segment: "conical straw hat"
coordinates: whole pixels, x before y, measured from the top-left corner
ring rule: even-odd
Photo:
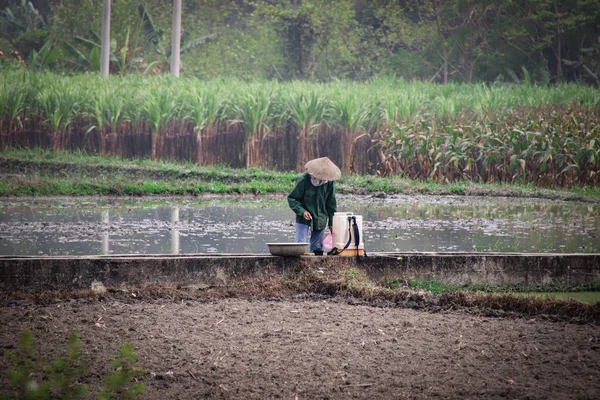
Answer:
[[[339,179],[341,176],[341,172],[339,168],[327,157],[320,158],[314,159],[306,163],[305,167],[307,172],[311,175],[318,179],[322,180],[333,181]]]

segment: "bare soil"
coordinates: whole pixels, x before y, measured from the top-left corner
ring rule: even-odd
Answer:
[[[133,298],[67,299],[44,305],[5,305],[0,308],[0,347],[15,352],[20,332],[27,327],[34,333],[36,351],[48,361],[65,354],[69,330],[76,331],[83,344],[82,359],[90,368],[81,381],[88,386],[88,398],[95,398],[119,346],[126,342],[132,343],[139,358],[137,365],[144,371],[139,379],[145,386],[144,399],[191,399],[208,398],[231,399],[358,399],[427,398],[600,399],[600,329],[598,325],[524,318],[490,318],[453,310],[434,312],[407,308],[354,305],[339,297],[327,299],[300,297],[268,300],[216,299],[193,300],[137,299]],[[1,358],[0,394],[8,391],[7,358]]]

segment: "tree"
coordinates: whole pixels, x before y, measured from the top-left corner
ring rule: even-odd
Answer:
[[[472,83],[473,81],[475,66],[482,54],[486,52],[487,38],[493,23],[493,15],[501,10],[501,8],[494,9],[494,4],[484,0],[464,0],[456,3],[454,13],[458,20],[452,36],[452,40],[456,45],[459,51],[459,59],[457,63],[458,70],[461,74],[465,83]]]
[[[181,0],[173,0],[173,15],[172,36],[172,40],[171,47],[172,51],[171,56],[171,74],[175,77],[179,77],[180,61],[180,53],[181,31]]]
[[[39,56],[57,51],[63,55],[51,64],[52,68],[78,70],[100,70],[102,48],[101,31],[110,26],[109,70],[111,74],[118,70],[122,73],[135,65],[135,71],[157,73],[170,69],[173,75],[181,71],[199,77],[235,76],[244,78],[332,80],[342,78],[365,79],[382,74],[441,82],[510,81],[521,82],[527,74],[534,82],[567,81],[585,81],[600,85],[599,52],[600,0],[371,0],[173,0],[105,1],[102,13],[97,0],[0,0],[0,50],[8,57],[15,49],[27,60],[36,52],[36,65],[46,67],[48,58]],[[110,9],[108,20],[103,13]]]
[[[11,49],[6,49],[7,50],[17,49],[23,58],[27,59],[30,55],[32,51],[39,51],[47,41],[48,15],[36,8],[31,1],[22,0],[18,1],[13,1],[11,5],[7,6],[0,10],[0,36],[9,42]]]
[[[575,69],[581,65],[576,63],[569,65],[569,74],[562,68],[569,63],[564,62],[566,56],[571,60],[576,60],[582,56],[581,50],[593,47],[598,37],[598,25],[600,21],[600,2],[596,0],[534,0],[512,1],[505,0],[507,5],[504,17],[505,24],[510,27],[502,36],[508,46],[514,51],[525,56],[532,68],[548,70],[556,82],[566,79],[575,80]]]
[[[541,42],[549,48],[554,59],[554,76],[557,81],[563,80],[565,78],[563,70],[563,58],[565,53],[574,48],[578,49],[574,52],[581,48],[581,42],[577,44],[578,38],[575,38],[567,43],[566,39],[569,34],[576,32],[578,37],[585,37],[587,32],[583,28],[597,16],[600,5],[599,1],[567,0],[549,0],[545,1],[539,0],[532,0],[528,10],[528,14],[534,22]]]
[[[352,1],[348,0],[301,0],[296,1],[257,2],[253,15],[261,19],[263,23],[270,26],[277,33],[278,43],[272,44],[280,49],[284,63],[279,75],[282,79],[331,79],[335,77],[340,77],[358,75],[362,61],[357,58],[361,37],[360,26],[356,20]]]
[[[152,51],[158,55],[159,59],[154,61],[146,60],[149,61],[145,71],[150,71],[161,72],[166,69],[167,65],[173,66],[171,62],[173,54],[173,50],[172,46],[167,47],[165,43],[165,31],[156,25],[152,16],[144,5],[140,5],[138,9],[142,22],[143,29],[147,45],[144,50],[146,57]],[[185,45],[180,48],[177,55],[178,58],[180,53],[185,52],[202,45],[216,38],[218,34],[214,33],[213,34],[187,41]],[[185,30],[180,40],[189,36]],[[181,16],[181,11],[178,12]]]
[[[110,41],[110,28],[111,6],[111,0],[104,0],[103,5],[102,33],[101,56],[101,62],[100,73],[103,78],[108,78],[109,74]]]

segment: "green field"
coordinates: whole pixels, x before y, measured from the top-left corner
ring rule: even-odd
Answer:
[[[34,149],[17,150],[9,149],[0,152],[0,170],[2,174],[0,181],[0,196],[87,195],[196,195],[209,193],[218,194],[285,194],[292,190],[298,175],[294,172],[285,172],[255,168],[239,169],[222,166],[199,166],[192,163],[182,163],[144,159],[126,160],[112,156],[89,155],[84,153]],[[541,188],[529,185],[483,184],[468,182],[449,184],[412,180],[397,176],[365,176],[353,174],[344,174],[336,184],[336,192],[347,194],[371,194],[377,196],[399,194],[456,195],[530,197],[552,199],[600,202],[600,189],[589,187],[584,188],[556,189]]]
[[[227,165],[235,167],[298,170],[311,158],[327,155],[347,173],[394,175],[428,182],[449,183],[459,182],[532,184],[545,187],[597,186],[600,181],[600,89],[574,84],[561,84],[549,87],[531,85],[501,86],[452,84],[440,85],[391,79],[378,79],[363,83],[343,81],[322,84],[301,82],[246,82],[234,79],[202,81],[193,78],[175,79],[165,76],[146,77],[133,75],[106,80],[87,74],[70,76],[5,69],[0,72],[0,129],[3,148],[44,147],[56,150],[81,150],[92,154],[183,161],[204,165]]]

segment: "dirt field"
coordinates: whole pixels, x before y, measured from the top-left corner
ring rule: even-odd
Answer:
[[[134,345],[143,374],[139,379],[145,386],[144,399],[188,399],[211,398],[234,399],[344,399],[441,398],[600,399],[600,327],[542,320],[511,318],[487,318],[454,311],[434,313],[403,308],[380,308],[349,304],[347,300],[318,300],[252,301],[237,299],[202,301],[127,301],[107,299],[66,301],[44,306],[6,306],[0,309],[0,347],[16,352],[19,333],[25,328],[31,329],[35,338],[35,348],[47,361],[65,354],[68,330],[75,330],[83,343],[83,360],[90,368],[81,381],[88,386],[88,398],[96,398],[102,377],[106,375],[119,345],[128,341]],[[8,391],[7,359],[2,357],[1,393]]]

